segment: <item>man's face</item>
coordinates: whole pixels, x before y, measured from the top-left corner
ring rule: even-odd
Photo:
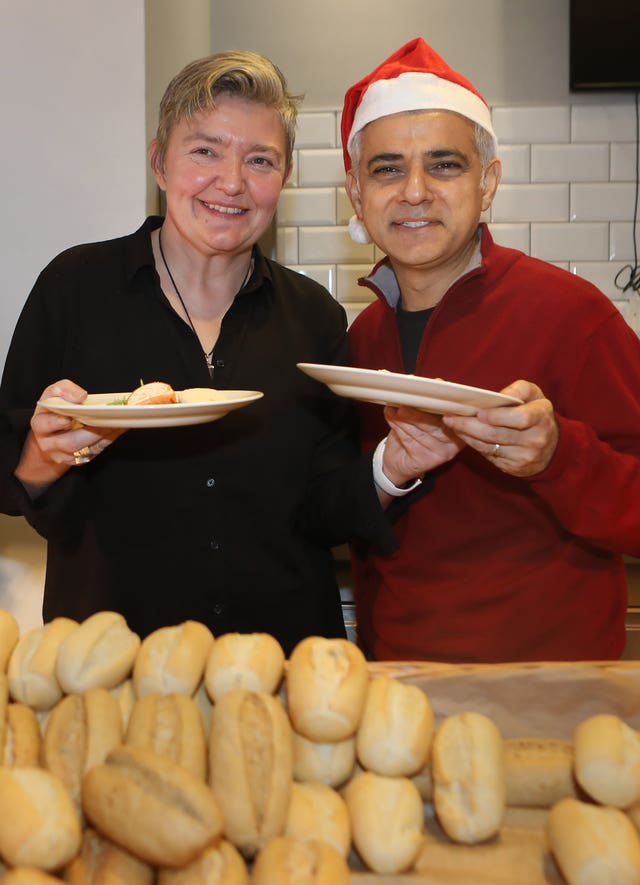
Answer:
[[[473,248],[473,240],[481,213],[491,204],[500,176],[500,161],[492,161],[486,171],[483,185],[481,163],[475,144],[473,125],[463,117],[448,111],[416,111],[390,115],[369,123],[362,132],[358,177],[351,171],[347,176],[347,190],[357,215],[364,223],[374,243],[388,255],[397,275],[410,270],[441,271],[455,275],[465,267]]]
[[[247,250],[258,240],[271,222],[280,192],[287,176],[285,137],[281,121],[275,110],[260,103],[220,94],[213,111],[197,114],[193,119],[179,121],[169,137],[163,168],[153,170],[159,185],[166,193],[168,224],[178,229],[181,236],[205,254],[227,253],[234,254]]]

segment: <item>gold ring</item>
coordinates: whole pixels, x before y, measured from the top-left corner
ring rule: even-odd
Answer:
[[[91,450],[89,446],[84,446],[80,450],[73,452],[74,464],[75,466],[79,466],[87,463],[91,460],[92,454]]]
[[[490,457],[495,458],[499,457],[499,453],[501,448],[501,444],[497,443],[495,443],[493,448],[491,452],[490,453]]]

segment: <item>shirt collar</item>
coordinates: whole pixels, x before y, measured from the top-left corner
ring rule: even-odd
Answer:
[[[384,298],[392,309],[396,310],[400,301],[401,293],[397,278],[387,256],[375,266],[370,274],[362,279],[363,283],[374,287]],[[481,237],[482,226],[479,226],[475,235],[475,248],[466,267],[450,284],[449,289],[460,279],[471,271],[482,265]]]
[[[147,267],[155,270],[155,264],[151,242],[151,233],[163,225],[164,218],[160,216],[149,216],[137,231],[128,237],[125,252],[125,273],[127,280],[132,281],[141,269]],[[272,274],[268,263],[257,244],[253,248],[254,269],[249,280],[242,291],[243,294],[259,290],[266,281],[272,288],[273,285]]]

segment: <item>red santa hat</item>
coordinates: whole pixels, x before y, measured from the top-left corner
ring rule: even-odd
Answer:
[[[490,111],[484,99],[471,83],[449,66],[422,38],[418,37],[405,44],[371,72],[347,90],[342,113],[341,128],[344,162],[347,172],[351,167],[350,153],[354,137],[369,123],[381,117],[412,110],[446,110],[455,112],[478,124],[492,136],[497,151],[497,140],[492,124]],[[371,242],[365,232],[361,233],[362,224],[356,219],[355,227],[350,223],[350,235],[358,242]]]

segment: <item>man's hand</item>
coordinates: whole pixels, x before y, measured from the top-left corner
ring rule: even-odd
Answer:
[[[536,384],[518,379],[500,392],[524,400],[522,405],[500,407],[480,410],[474,417],[443,416],[442,423],[460,439],[490,460],[503,472],[513,476],[526,477],[539,473],[547,467],[555,452],[560,435],[552,404]]]

